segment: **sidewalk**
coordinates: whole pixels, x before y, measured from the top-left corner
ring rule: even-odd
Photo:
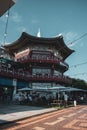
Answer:
[[[31,106],[17,105],[11,105],[13,104],[7,105],[1,105],[0,103],[0,125],[6,123],[12,122],[23,119],[34,116],[49,112],[56,110],[53,108],[47,108],[39,107]]]

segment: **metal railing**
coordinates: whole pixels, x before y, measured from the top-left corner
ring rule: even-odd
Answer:
[[[32,74],[32,75],[27,73],[26,71],[19,72],[19,71],[12,69],[14,70],[10,70],[7,68],[8,69],[4,68],[1,68],[0,66],[0,76],[11,78],[14,78],[22,80],[22,79],[26,81],[42,81],[51,82],[49,81],[58,82],[71,83],[72,82],[71,78],[67,77],[68,76],[64,76],[58,75],[59,76],[55,75],[51,75],[44,73],[46,74],[40,74],[42,73],[36,74]]]
[[[28,57],[24,58],[24,57],[21,58],[16,61],[24,63],[29,62],[42,63],[51,63],[55,65],[58,65],[56,64],[66,67],[68,70],[69,66],[69,65],[63,61],[59,60],[61,59],[56,58],[52,59],[54,58],[47,58],[49,57],[45,58],[33,57],[32,58]]]

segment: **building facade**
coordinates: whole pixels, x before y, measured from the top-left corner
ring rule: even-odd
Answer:
[[[23,32],[19,39],[16,41],[10,44],[6,45],[4,45],[4,48],[6,52],[6,54],[9,54],[5,58],[6,62],[2,68],[3,65],[1,65],[1,70],[0,76],[4,77],[12,81],[12,86],[16,86],[16,89],[24,87],[29,87],[33,89],[45,88],[56,87],[54,86],[65,85],[70,85],[72,82],[71,78],[67,76],[64,75],[64,71],[65,72],[69,69],[69,65],[65,62],[65,60],[68,56],[74,52],[74,51],[68,48],[65,44],[62,35],[54,38],[47,38],[32,36],[24,32]],[[8,60],[6,60],[7,59],[8,57]],[[3,72],[4,70],[4,74]]]

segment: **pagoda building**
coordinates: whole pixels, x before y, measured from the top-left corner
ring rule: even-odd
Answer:
[[[10,44],[4,45],[4,48],[9,55],[10,59],[14,60],[14,63],[16,63],[16,66],[13,66],[12,69],[12,73],[13,73],[12,77],[10,74],[10,78],[16,78],[17,82],[25,82],[29,85],[26,87],[34,88],[47,88],[54,87],[58,85],[70,85],[72,82],[71,78],[67,76],[64,75],[64,71],[65,72],[69,69],[69,65],[65,62],[66,58],[71,55],[74,51],[67,47],[65,43],[64,44],[63,36],[61,35],[56,37],[50,38],[38,37],[27,34],[29,33],[23,32],[19,39],[14,42]],[[18,89],[18,86],[17,87]]]

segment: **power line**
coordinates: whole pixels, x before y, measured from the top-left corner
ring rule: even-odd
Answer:
[[[87,64],[87,62],[83,62],[83,63],[73,65],[69,67],[69,68],[81,66]]]
[[[4,35],[4,43],[3,44],[5,45],[7,35],[8,27],[9,15],[10,10],[9,9],[6,15],[6,19],[7,17],[6,23]]]
[[[82,75],[86,75],[87,73],[87,72],[82,72],[84,73],[79,73],[71,75],[72,76]]]
[[[8,9],[9,8],[7,12],[6,17],[7,18],[5,27],[4,38],[3,44],[5,45],[7,34],[8,28],[8,24],[10,11],[11,1],[9,1],[8,5]]]
[[[72,44],[81,39],[87,35],[87,33],[84,33],[84,34],[71,42],[72,43],[66,44],[68,45]]]
[[[67,46],[72,44],[81,39],[87,35],[87,33],[84,33],[84,34],[71,42],[67,44]],[[66,47],[66,46],[62,47],[57,51],[60,51]]]

